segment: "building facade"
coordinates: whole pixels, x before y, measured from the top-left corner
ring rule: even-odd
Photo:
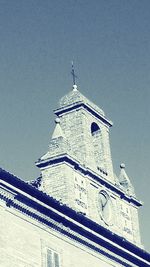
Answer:
[[[122,266],[133,267],[137,266],[142,267],[150,266],[150,254],[145,251],[141,243],[138,216],[138,209],[142,205],[135,195],[134,188],[127,174],[123,162],[120,166],[120,173],[119,178],[114,174],[109,139],[109,130],[113,123],[106,117],[104,112],[79,92],[75,84],[72,90],[65,96],[61,98],[58,108],[54,112],[56,116],[56,125],[50,141],[48,151],[36,162],[36,166],[40,169],[41,175],[37,180],[27,183],[1,169],[0,176],[0,266],[5,267],[76,267],[80,266],[85,267],[101,267],[117,267]]]

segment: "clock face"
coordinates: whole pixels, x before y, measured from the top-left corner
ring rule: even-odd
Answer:
[[[112,203],[110,197],[106,191],[102,190],[99,193],[98,199],[99,211],[101,219],[106,223],[104,224],[111,225],[112,225]]]

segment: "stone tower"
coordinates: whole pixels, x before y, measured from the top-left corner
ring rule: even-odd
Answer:
[[[106,117],[104,112],[80,93],[75,83],[73,89],[66,95],[60,99],[59,106],[54,112],[56,116],[55,120],[56,124],[49,146],[48,152],[35,163],[41,169],[41,176],[39,189],[62,203],[67,205],[78,213],[80,213],[106,228],[112,232],[122,237],[141,247],[138,219],[138,209],[141,205],[141,202],[137,200],[134,190],[129,178],[126,173],[124,164],[119,165],[121,169],[119,177],[114,174],[110,148],[109,135],[109,130],[113,123]]]

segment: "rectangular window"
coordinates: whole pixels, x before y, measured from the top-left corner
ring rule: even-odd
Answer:
[[[60,261],[59,254],[56,252],[50,249],[47,249],[47,266],[45,267],[60,267]]]

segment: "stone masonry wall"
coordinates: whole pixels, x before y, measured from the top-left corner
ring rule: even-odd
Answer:
[[[42,183],[40,188],[39,189],[61,202],[68,205],[68,206],[72,206],[73,205],[72,201],[73,196],[72,191],[72,182],[73,170],[65,163],[61,163],[63,164],[58,164],[54,166],[53,165],[49,166],[46,168],[41,170],[42,174]]]
[[[97,159],[98,155],[101,160],[102,163],[103,160],[103,165],[109,175],[106,178],[114,182],[113,171],[112,161],[111,157],[109,139],[109,131],[107,127],[99,120],[94,117],[88,112],[82,109],[60,116],[60,124],[64,133],[65,136],[70,144],[74,156],[80,163],[85,165],[92,169],[98,173],[99,173],[98,169],[97,168]],[[97,155],[95,154],[92,134],[91,133],[91,125],[93,122],[97,123],[97,124],[101,130],[101,139],[99,140],[101,143]]]

